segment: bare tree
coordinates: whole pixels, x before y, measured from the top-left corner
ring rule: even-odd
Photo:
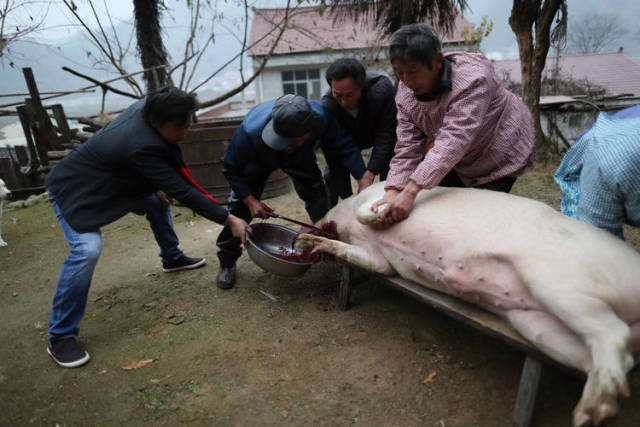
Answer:
[[[290,27],[289,18],[295,14],[298,7],[306,3],[315,3],[315,0],[288,0],[282,16],[273,25],[270,31],[250,46],[247,39],[249,21],[248,16],[249,0],[235,0],[244,9],[244,17],[240,19],[243,29],[231,28],[226,23],[229,19],[222,19],[222,14],[217,11],[218,0],[188,0],[187,5],[190,11],[190,21],[184,51],[178,64],[172,64],[164,49],[164,45],[153,36],[154,41],[143,40],[145,49],[156,53],[147,64],[142,57],[142,49],[139,48],[148,90],[166,84],[172,84],[172,74],[179,71],[176,81],[180,88],[190,92],[194,92],[239,59],[240,84],[226,93],[212,100],[202,102],[201,107],[211,106],[221,102],[240,92],[252,82],[265,66],[285,30]],[[91,9],[94,29],[89,25],[71,0],[62,0],[84,29],[99,54],[92,56],[95,62],[111,70],[115,69],[122,79],[126,81],[134,92],[131,96],[142,97],[144,93],[133,76],[140,73],[128,73],[123,64],[124,58],[130,55],[129,49],[131,42],[123,44],[113,29],[113,25],[105,2],[104,6],[110,23],[110,30],[101,21],[93,0],[85,1]],[[192,86],[195,71],[205,51],[215,45],[214,28],[217,23],[237,38],[241,46],[236,54],[208,76]],[[245,78],[244,68],[245,64],[244,56],[247,51],[268,37],[273,38],[269,40],[270,50],[263,58],[249,78]],[[96,84],[105,90],[113,91],[112,87],[93,78],[68,69],[72,73]],[[164,8],[164,2],[160,0],[134,0],[134,7],[142,7],[141,3],[155,1],[158,6],[156,17],[159,21],[160,10]],[[135,25],[140,45],[140,38],[145,39],[150,32],[140,28],[142,21],[137,19]],[[146,25],[154,26],[153,17],[144,17]],[[157,25],[158,35],[162,29]],[[146,76],[150,76],[151,84]]]
[[[241,51],[231,60],[217,70],[192,90],[194,91],[199,87],[212,78],[227,65],[239,57],[242,58],[244,53],[263,40],[276,32],[275,40],[270,41],[270,49],[263,58],[251,77],[245,81],[244,77],[243,62],[241,58],[239,71],[241,76],[241,84],[223,95],[211,100],[200,103],[200,107],[203,108],[215,105],[223,101],[240,92],[250,84],[263,70],[278,44],[282,36],[289,25],[289,21],[294,14],[296,7],[292,8],[291,3],[292,0],[288,0],[282,17],[278,22],[272,22],[273,25],[270,31],[254,42],[254,44],[248,46],[246,37],[248,22],[248,2],[245,0],[245,27]],[[302,1],[297,0],[298,6]]]
[[[86,34],[88,40],[99,53],[97,56],[87,49],[87,57],[91,58],[95,67],[108,71],[115,69],[118,74],[123,77],[124,81],[136,95],[142,96],[143,91],[138,83],[126,69],[124,62],[127,57],[131,52],[131,46],[133,35],[133,30],[125,43],[122,42],[115,31],[114,25],[105,0],[103,0],[104,10],[110,25],[106,31],[93,2],[89,0],[88,4],[91,10],[92,24],[98,27],[99,32],[93,31],[86,19],[82,17],[78,8],[72,0],[63,0],[63,3],[85,30]]]
[[[509,23],[516,36],[521,64],[522,82],[522,98],[533,114],[536,139],[536,148],[540,159],[544,160],[552,151],[545,142],[540,123],[540,99],[542,72],[545,66],[547,55],[552,42],[557,43],[566,36],[567,20],[567,7],[566,0],[514,0]]]
[[[201,58],[209,46],[214,43],[215,38],[214,33],[214,25],[218,15],[217,5],[218,1],[216,0],[212,7],[209,1],[201,2],[201,0],[196,0],[195,5],[190,8],[190,26],[189,37],[185,45],[183,61],[178,68],[182,69],[178,86],[179,88],[189,87]],[[210,27],[207,31],[201,23],[201,15],[208,15],[209,19]],[[199,45],[197,35],[201,30],[208,34],[202,45]],[[191,65],[189,65],[191,59],[195,59]]]
[[[168,58],[161,35],[160,20],[160,10],[165,7],[163,0],[133,0],[138,50],[143,67],[150,70],[144,73],[144,77],[148,93],[159,87],[172,83],[167,69],[160,66],[168,64]]]
[[[0,0],[0,57],[12,55],[11,45],[19,40],[24,40],[42,28],[49,9],[50,1],[32,1]]]
[[[571,52],[583,54],[596,53],[600,52],[606,48],[611,48],[618,49],[621,45],[619,40],[629,32],[625,28],[619,15],[611,13],[601,13],[592,11],[584,14],[574,21],[570,21],[568,36],[569,48]]]

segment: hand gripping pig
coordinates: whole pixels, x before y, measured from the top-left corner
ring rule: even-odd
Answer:
[[[371,211],[371,205],[384,195],[384,183],[378,183],[335,206],[322,221],[337,222],[339,241],[306,234],[301,235],[297,246],[331,254],[358,266],[385,275],[396,275],[476,304],[507,319],[519,333],[542,351],[559,362],[587,373],[587,379],[581,399],[574,411],[573,422],[576,426],[596,424],[618,413],[617,397],[630,395],[626,375],[635,362],[632,356],[640,354],[640,254],[621,240],[591,225],[566,217],[543,203],[508,194],[486,190],[438,187],[420,192],[409,217],[385,230],[377,230],[367,225],[378,217],[378,213]]]

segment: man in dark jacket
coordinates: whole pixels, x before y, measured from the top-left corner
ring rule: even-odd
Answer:
[[[360,149],[373,147],[367,169],[363,177],[363,189],[372,184],[376,175],[380,175],[380,180],[385,180],[388,172],[396,141],[396,107],[394,99],[394,89],[390,80],[385,76],[373,73],[366,73],[362,64],[354,58],[341,58],[332,63],[326,71],[326,81],[331,86],[322,99],[322,104],[354,138]],[[330,192],[331,206],[335,205],[340,197],[344,199],[352,195],[351,185],[348,173],[336,158],[327,158],[327,167],[325,171],[325,178]]]
[[[309,101],[298,95],[284,95],[276,100],[259,104],[248,113],[236,131],[222,159],[223,172],[232,189],[229,200],[230,212],[249,222],[252,217],[268,218],[274,210],[259,200],[269,175],[279,168],[291,177],[297,194],[304,202],[311,221],[315,222],[322,218],[329,208],[328,194],[314,154],[314,145],[318,140],[325,156],[339,159],[340,165],[348,171],[360,182],[365,171],[364,163],[357,146],[349,135],[323,108],[319,101]],[[242,252],[239,240],[231,235],[229,228],[225,227],[217,239],[220,268],[217,278],[218,288],[227,289],[234,287],[236,270],[235,264]]]
[[[252,230],[245,221],[230,214],[217,203],[215,199],[196,184],[182,161],[178,142],[185,139],[197,105],[195,97],[175,88],[170,87],[161,89],[129,107],[110,123],[57,164],[45,179],[51,203],[70,248],[70,254],[64,261],[54,297],[49,326],[49,340],[47,351],[60,366],[70,368],[80,366],[89,361],[89,354],[77,344],[78,325],[83,317],[93,272],[102,248],[100,228],[131,212],[146,215],[160,248],[165,272],[201,266],[205,260],[186,257],[178,247],[178,239],[174,232],[169,209],[170,198],[176,199],[202,216],[229,228],[231,233],[246,243],[245,233]]]

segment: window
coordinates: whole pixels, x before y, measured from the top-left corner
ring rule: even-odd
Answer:
[[[283,92],[285,94],[294,94],[302,96],[309,99],[319,100],[321,98],[320,87],[320,71],[317,69],[311,69],[307,70],[300,70],[282,71]]]

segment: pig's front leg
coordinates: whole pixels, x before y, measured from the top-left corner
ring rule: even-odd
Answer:
[[[385,275],[395,275],[396,272],[388,261],[378,252],[364,247],[347,244],[343,242],[309,234],[301,234],[296,243],[296,247],[314,252],[323,252],[334,256],[364,269]]]

